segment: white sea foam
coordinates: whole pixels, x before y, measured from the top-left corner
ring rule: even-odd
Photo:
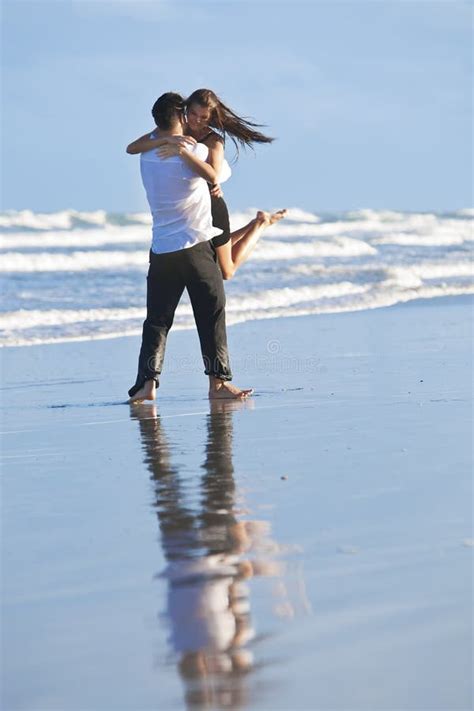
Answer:
[[[285,220],[268,229],[249,260],[227,284],[227,322],[231,324],[249,320],[377,308],[418,298],[474,293],[472,253],[472,209],[464,209],[444,215],[363,209],[345,213],[317,215],[293,208]],[[3,283],[3,311],[0,315],[1,344],[9,346],[134,335],[139,336],[146,313],[145,294],[151,219],[148,213],[116,215],[100,210],[92,212],[66,210],[52,214],[27,211],[1,213],[0,222],[4,232],[0,245],[0,267]],[[174,328],[195,328],[189,300],[185,298],[177,310]],[[231,215],[232,226],[240,227],[254,217],[255,209]]]
[[[102,210],[91,212],[80,212],[72,210],[66,210],[54,213],[35,213],[29,210],[25,210],[16,212],[12,211],[0,214],[0,226],[4,228],[9,227],[25,228],[34,230],[67,229],[71,229],[76,223],[87,223],[95,225],[104,225],[106,222],[106,212]]]
[[[0,272],[31,272],[82,271],[110,269],[126,269],[132,266],[139,266],[146,267],[148,249],[139,251],[73,251],[69,253],[41,252],[35,253],[3,252],[0,266]],[[320,241],[281,243],[270,241],[262,241],[258,246],[253,255],[254,259],[271,261],[296,259],[304,257],[347,257],[371,254],[375,254],[376,250],[364,242],[344,237],[336,237],[330,241]]]
[[[0,314],[0,330],[22,330],[40,326],[53,326],[100,321],[128,321],[132,319],[143,319],[146,314],[146,307],[128,308],[74,309],[50,309],[46,310],[24,309]],[[358,294],[364,292],[368,287],[354,285],[347,281],[342,283],[292,289],[288,288],[267,290],[249,296],[229,297],[227,301],[226,310],[228,314],[261,310],[266,308],[279,307],[286,307],[303,302],[312,302],[319,299],[336,298],[350,294]],[[192,309],[189,304],[184,303],[179,306],[178,316],[192,316]]]
[[[147,213],[126,213],[122,214],[108,213],[103,210],[87,212],[70,209],[52,213],[35,213],[30,210],[14,211],[7,211],[0,213],[0,228],[19,231],[24,230],[65,230],[82,229],[86,227],[92,227],[118,224],[122,225],[133,224],[151,224],[151,216]]]
[[[319,223],[321,219],[318,215],[296,208],[291,208],[287,210],[286,221],[290,221],[293,224],[303,223],[305,225],[311,225],[315,223]],[[245,225],[254,219],[259,208],[248,208],[247,210],[236,212],[232,212],[230,215],[230,221],[231,229],[235,230]]]
[[[109,245],[134,244],[141,244],[145,247],[149,247],[150,237],[150,229],[148,225],[125,226],[121,227],[105,225],[103,229],[73,230],[69,231],[64,230],[22,233],[18,232],[0,235],[0,250],[14,250],[35,248],[39,250],[54,248],[65,250],[87,248]],[[2,263],[6,256],[5,253],[0,252]]]
[[[402,246],[448,246],[462,244],[467,241],[472,241],[472,235],[465,235],[449,230],[439,231],[429,234],[423,235],[405,232],[403,233],[390,233],[385,236],[374,239],[373,244],[401,245]]]
[[[147,250],[139,251],[74,251],[68,254],[42,252],[33,254],[14,252],[3,253],[0,265],[0,271],[13,273],[18,272],[62,272],[116,269],[126,269],[133,266],[145,267],[147,262]]]

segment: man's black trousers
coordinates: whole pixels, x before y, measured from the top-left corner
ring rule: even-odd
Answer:
[[[201,350],[206,374],[225,380],[232,380],[227,345],[225,315],[225,295],[222,276],[214,249],[210,241],[205,241],[190,248],[168,253],[156,254],[150,250],[150,260],[147,278],[147,317],[143,324],[142,339],[136,383],[128,392],[131,398],[143,386],[146,380],[154,379],[158,387],[164,359],[167,336],[173,322],[175,311],[185,288],[189,295],[200,340]]]

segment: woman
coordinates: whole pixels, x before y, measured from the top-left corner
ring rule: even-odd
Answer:
[[[224,280],[230,279],[241,264],[247,259],[257,243],[264,229],[285,216],[287,210],[281,210],[273,214],[259,211],[254,219],[242,228],[232,233],[230,231],[228,210],[219,184],[230,177],[231,171],[224,157],[225,137],[230,136],[238,152],[239,146],[251,146],[255,143],[270,143],[275,140],[254,129],[259,125],[240,117],[228,107],[210,89],[198,89],[192,93],[186,102],[187,135],[168,138],[155,138],[154,133],[146,134],[132,143],[127,148],[127,153],[134,154],[144,152],[157,148],[160,156],[165,159],[178,154],[198,174],[206,179],[210,186],[213,225],[222,230],[222,234],[212,239]],[[187,150],[186,143],[204,143],[209,151],[206,163]]]

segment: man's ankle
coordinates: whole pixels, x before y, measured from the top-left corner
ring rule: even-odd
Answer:
[[[214,376],[209,376],[210,380],[210,388],[218,390],[219,389],[224,385],[225,381],[225,380],[218,378]]]

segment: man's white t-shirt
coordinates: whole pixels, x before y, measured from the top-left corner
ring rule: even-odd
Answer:
[[[220,229],[213,227],[212,223],[210,194],[207,182],[202,178],[196,175],[178,155],[162,160],[154,149],[140,155],[141,174],[153,220],[152,252],[159,254],[176,251],[192,247],[200,242],[207,241],[223,233]],[[198,143],[187,148],[203,161],[207,160],[208,148],[203,144]]]

